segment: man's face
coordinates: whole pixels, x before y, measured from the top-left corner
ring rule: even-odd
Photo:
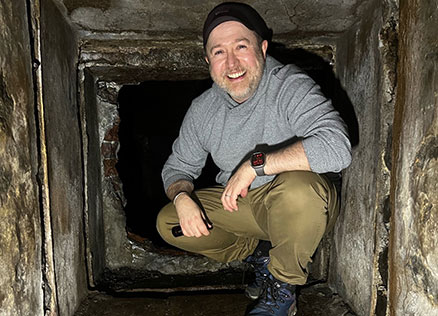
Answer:
[[[241,103],[250,98],[255,92],[262,77],[266,55],[267,45],[267,41],[263,41],[261,45],[258,45],[256,37],[253,32],[241,23],[233,21],[228,21],[217,26],[210,34],[206,47],[206,59],[209,66],[211,76],[215,83],[229,94],[236,102]]]

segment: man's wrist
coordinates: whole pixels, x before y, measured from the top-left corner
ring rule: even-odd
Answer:
[[[266,156],[264,152],[254,152],[251,157],[250,160],[251,165],[255,172],[257,176],[262,176],[266,175],[264,171],[265,162],[265,158]]]
[[[167,188],[166,193],[167,197],[174,203],[175,199],[179,193],[184,192],[186,192],[190,197],[190,195],[193,190],[193,183],[190,182],[186,180],[181,179],[173,183]]]
[[[178,193],[174,196],[174,197],[172,201],[172,202],[175,206],[176,201],[180,196],[185,194],[188,195],[190,194],[186,191],[182,191]]]

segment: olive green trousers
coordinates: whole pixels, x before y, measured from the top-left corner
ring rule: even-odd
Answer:
[[[268,269],[277,279],[292,284],[301,285],[305,283],[308,275],[307,266],[325,232],[329,231],[333,226],[339,211],[339,205],[337,193],[334,185],[323,175],[305,171],[293,171],[279,174],[270,182],[260,187],[250,190],[247,196],[238,198],[238,211],[232,212],[224,210],[220,199],[224,188],[219,186],[198,190],[193,193],[193,197],[199,203],[209,219],[214,224],[209,236],[195,237],[174,237],[171,232],[172,227],[180,223],[173,203],[167,204],[160,212],[157,219],[157,230],[167,243],[187,251],[201,254],[221,262],[228,262],[234,260],[242,260],[251,255],[260,240],[269,240],[273,248],[269,251],[270,259]]]

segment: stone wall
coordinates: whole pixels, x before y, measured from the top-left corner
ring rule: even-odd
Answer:
[[[350,117],[349,128],[354,147],[352,165],[344,172],[343,183],[342,210],[335,229],[330,268],[330,282],[351,305],[358,315],[386,315],[387,291],[387,253],[389,222],[389,188],[391,161],[391,131],[393,116],[395,77],[397,9],[395,4],[390,1],[380,2],[375,0],[361,21],[340,38],[337,47],[337,73],[354,107],[357,124]]]
[[[36,181],[37,168],[36,141],[36,132],[34,110],[34,94],[32,76],[31,52],[26,0],[16,0],[12,1],[2,1],[0,5],[0,219],[0,315],[43,315],[42,254],[40,215],[40,208],[38,198],[38,187]]]
[[[83,210],[84,206],[83,193],[83,169],[81,135],[77,95],[77,67],[78,45],[74,31],[66,22],[56,4],[51,1],[42,1],[41,14],[41,36],[43,87],[46,139],[48,158],[48,174],[50,198],[50,207],[53,236],[53,252],[56,278],[59,315],[72,315],[79,303],[87,295],[87,283],[86,279]]]
[[[438,316],[438,139],[438,7],[435,1],[400,1],[400,45],[399,54],[400,60],[398,70],[399,76],[397,94],[396,117],[394,123],[394,158],[391,207],[393,213],[390,252],[390,281],[391,315],[423,315]]]

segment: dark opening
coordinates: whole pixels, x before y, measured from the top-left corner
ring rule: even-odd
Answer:
[[[172,144],[177,137],[183,118],[193,99],[210,87],[212,83],[210,79],[204,80],[182,81],[148,81],[138,85],[126,85],[119,91],[119,111],[120,117],[119,136],[120,146],[117,167],[127,202],[125,209],[127,220],[127,227],[129,231],[149,239],[157,245],[164,245],[155,228],[156,217],[160,209],[169,201],[164,192],[161,176],[161,170],[171,151]],[[217,170],[209,158],[200,178],[196,180],[196,187],[203,187],[213,184]]]

